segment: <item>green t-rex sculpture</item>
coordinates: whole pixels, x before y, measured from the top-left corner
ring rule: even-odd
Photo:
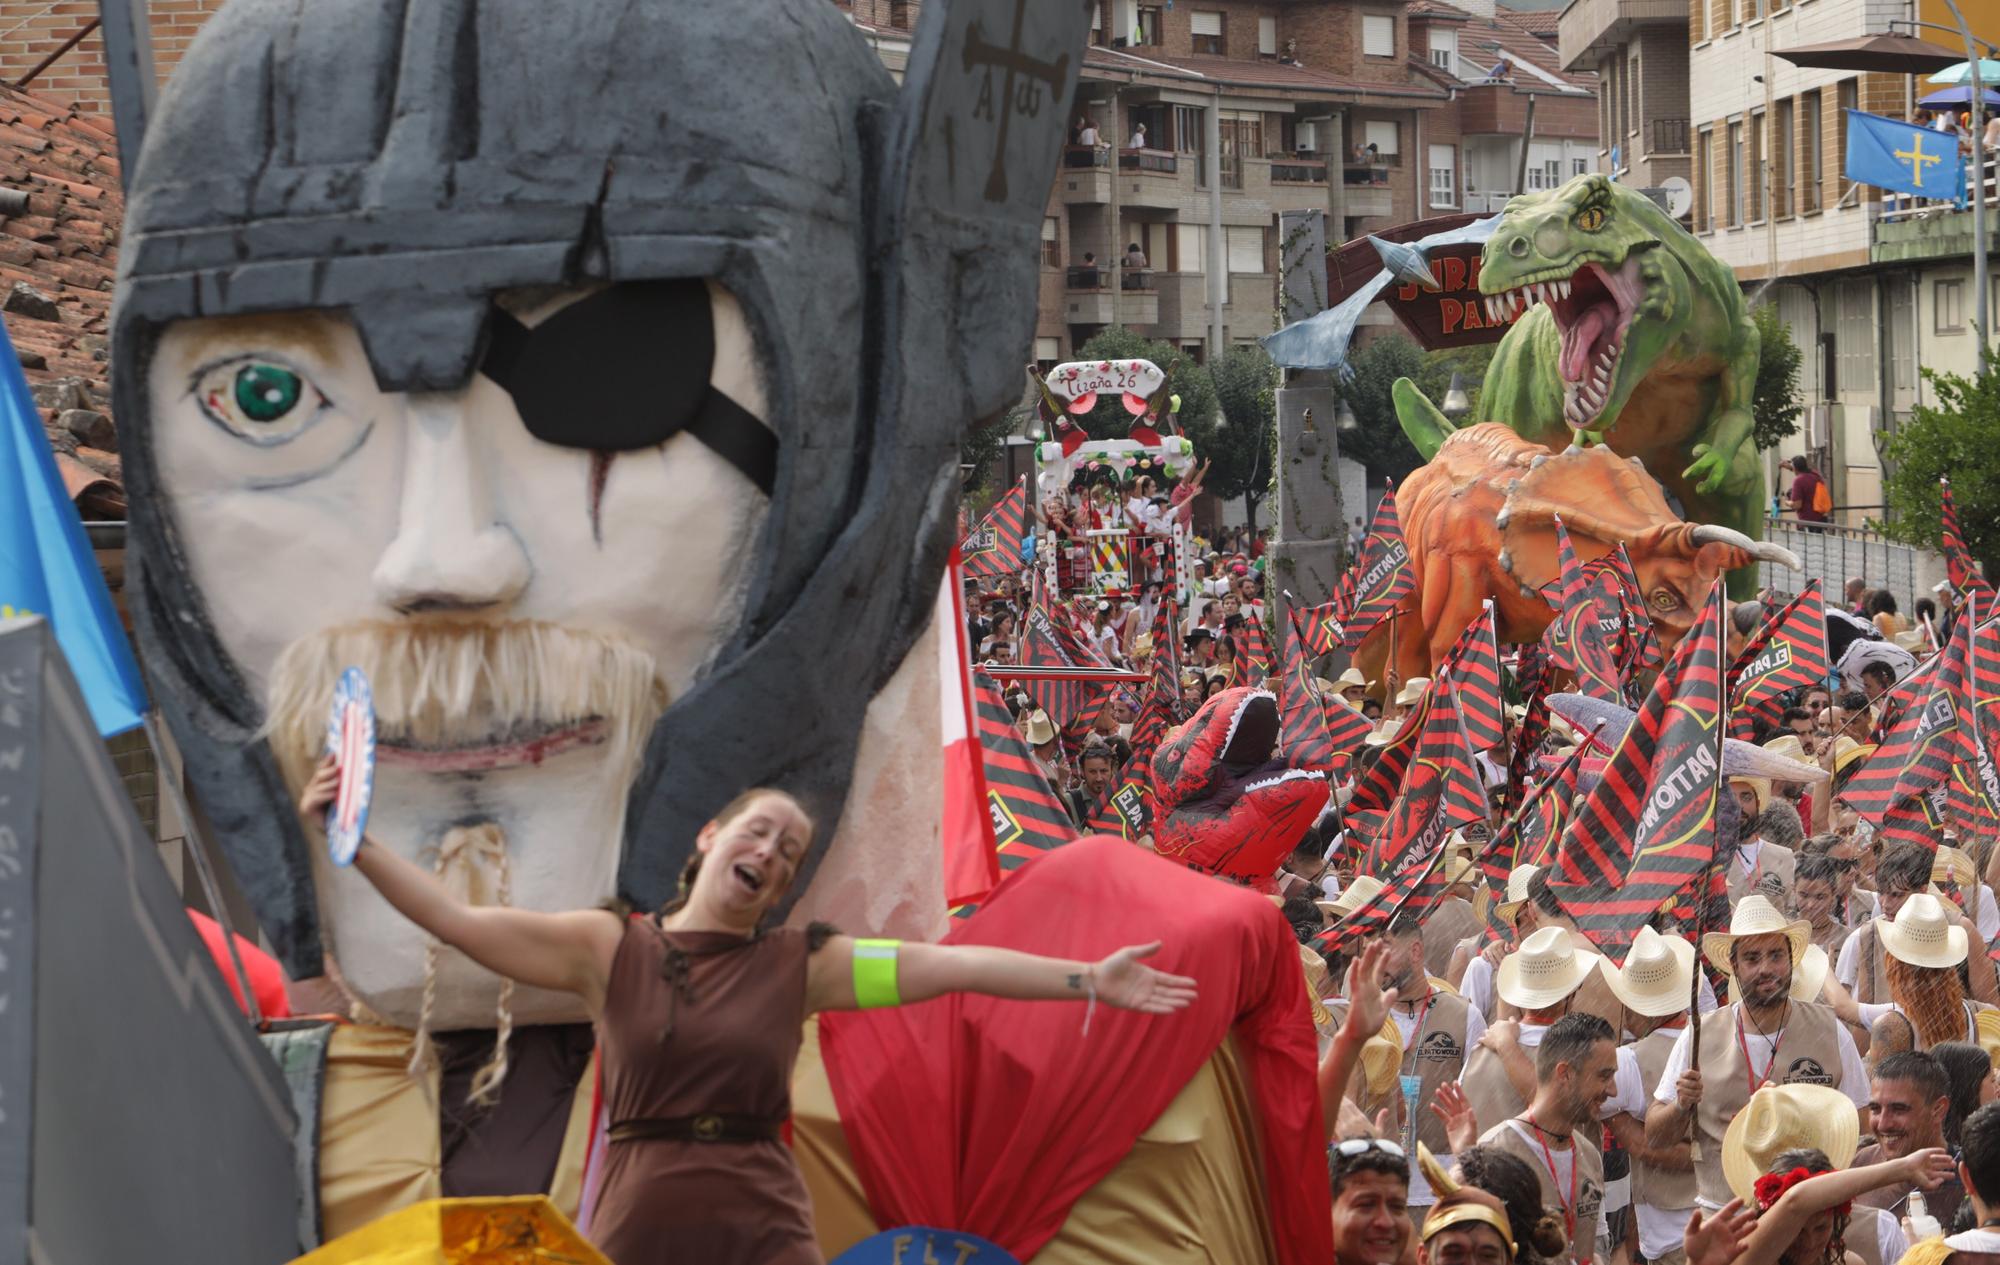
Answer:
[[[1514,197],[1484,248],[1478,284],[1494,320],[1526,310],[1503,338],[1488,369],[1472,422],[1496,421],[1553,450],[1596,441],[1637,460],[1679,501],[1683,518],[1730,527],[1754,539],[1762,536],[1763,498],[1751,407],[1761,347],[1734,275],[1648,197],[1597,174],[1576,177],[1558,189]],[[1413,439],[1435,432],[1440,416],[1411,391],[1398,402],[1401,422]],[[1757,586],[1754,566],[1729,573],[1732,596],[1752,597]],[[1416,443],[1427,461],[1445,436],[1438,432],[1434,441]]]

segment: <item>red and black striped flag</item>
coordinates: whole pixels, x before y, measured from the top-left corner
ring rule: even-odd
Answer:
[[[1268,632],[1261,617],[1253,611],[1244,611],[1244,622],[1235,638],[1237,670],[1236,682],[1243,684],[1258,685],[1275,672],[1276,664]]]
[[[1319,606],[1291,612],[1300,627],[1302,641],[1311,656],[1315,659],[1331,653],[1345,644],[1342,609],[1340,603],[1340,595],[1336,593],[1335,598]]]
[[[1354,795],[1347,806],[1348,815],[1386,813],[1401,791],[1406,773],[1416,757],[1429,710],[1438,691],[1434,679],[1432,685],[1404,717],[1396,722],[1392,737],[1382,745],[1377,756],[1358,779]]]
[[[1363,744],[1374,726],[1339,698],[1324,698],[1315,684],[1295,616],[1286,636],[1279,693],[1281,729],[1279,743],[1288,767],[1328,772],[1342,768],[1353,751]],[[1340,733],[1334,732],[1334,724],[1340,725]]]
[[[1455,694],[1469,743],[1474,752],[1490,751],[1504,742],[1502,685],[1495,618],[1491,599],[1485,600],[1481,614],[1470,623],[1450,649],[1436,675],[1447,678]]]
[[[1825,611],[1820,579],[1809,580],[1802,592],[1763,624],[1732,665],[1728,680],[1731,700],[1730,735],[1746,741],[1752,740],[1760,718],[1773,728],[1781,723],[1783,712],[1811,689],[1825,686],[1830,672]]]
[[[991,580],[1021,571],[1024,566],[1022,554],[1026,509],[1025,477],[1002,497],[960,545],[963,575]]]
[[[1946,819],[1948,790],[1955,764],[1972,760],[1969,734],[1960,717],[1973,630],[1969,621],[1961,620],[1946,648],[1924,675],[1926,686],[1916,703],[1903,709],[1868,762],[1842,791],[1842,799],[1877,826],[1877,834],[1887,845],[1914,841],[1934,851],[1941,838]]]
[[[1340,603],[1342,646],[1351,651],[1360,645],[1364,638],[1414,590],[1415,578],[1391,488],[1382,498],[1356,565],[1343,578],[1336,601]]]
[[[1070,818],[1019,733],[993,679],[977,672],[974,678],[975,713],[1000,869],[1003,877],[1035,855],[1073,841],[1078,835]]]
[[[1617,579],[1600,570],[1594,581],[1583,569],[1559,514],[1553,518],[1560,566],[1557,590],[1558,610],[1542,641],[1557,666],[1574,674],[1576,692],[1624,705],[1624,679],[1608,629],[1623,629],[1623,601],[1617,592]]]
[[[1154,643],[1153,677],[1148,684],[1130,736],[1132,753],[1100,802],[1093,807],[1088,818],[1090,828],[1136,841],[1151,831],[1156,808],[1150,770],[1154,756],[1167,731],[1179,720],[1178,676],[1171,653],[1162,653],[1162,646],[1171,647],[1172,633],[1177,624],[1173,602],[1163,602],[1156,612],[1152,632]]]
[[[1977,593],[1982,611],[1993,611],[1996,600],[1995,589],[1983,576],[1965,541],[1948,479],[1940,478],[1941,507],[1941,551],[1945,556],[1949,581],[1955,590],[1962,593]]]
[[[1554,854],[1574,808],[1582,771],[1581,762],[1593,748],[1591,743],[1579,742],[1569,756],[1564,758],[1553,773],[1545,777],[1531,794],[1532,803],[1516,831],[1512,856],[1513,864],[1546,867]]]
[[[1607,763],[1601,780],[1577,809],[1559,843],[1550,889],[1582,932],[1606,953],[1621,953],[1655,910],[1708,867],[1713,852],[1725,709],[1723,663],[1725,598],[1719,580],[1713,587],[1700,622],[1685,637]]]
[[[1526,864],[1540,864],[1533,841],[1523,836],[1533,821],[1547,812],[1552,801],[1559,801],[1558,813],[1574,794],[1578,764],[1586,749],[1580,743],[1558,762],[1555,768],[1539,777],[1521,799],[1513,804],[1488,848],[1479,853],[1479,867],[1494,891],[1504,892],[1513,869]],[[1512,929],[1502,925],[1498,917],[1499,900],[1488,902],[1488,927],[1504,939],[1510,937]]]
[[[1549,730],[1549,709],[1546,701],[1552,673],[1547,653],[1536,643],[1517,647],[1514,671],[1516,685],[1523,703],[1523,717],[1514,734],[1508,769],[1507,800],[1510,809],[1524,802],[1528,789],[1535,781],[1535,764],[1541,745]]]
[[[1960,723],[1965,732],[1964,759],[1955,764],[1947,793],[1947,809],[1961,848],[1971,851],[1976,843],[2000,840],[2000,778],[1994,752],[2000,751],[2000,622],[1989,619],[1983,628],[1974,621],[1989,614],[1988,605],[1975,594],[1969,594],[1962,619],[1973,627],[1960,699]]]
[[[1358,940],[1382,933],[1402,914],[1422,918],[1446,888],[1446,849],[1442,839],[1426,857],[1412,863],[1390,877],[1381,890],[1337,922],[1319,933],[1312,943],[1323,953],[1333,953]]]
[[[1621,609],[1620,630],[1614,641],[1615,655],[1626,685],[1628,698],[1636,705],[1634,678],[1641,672],[1658,670],[1663,664],[1663,656],[1646,607],[1645,596],[1625,546],[1622,542],[1610,553],[1586,565],[1585,574],[1593,579],[1605,573],[1615,580]]]
[[[1453,829],[1488,820],[1488,804],[1452,690],[1432,687],[1422,729],[1397,795],[1371,845],[1371,871],[1378,874],[1394,873],[1440,849]]]

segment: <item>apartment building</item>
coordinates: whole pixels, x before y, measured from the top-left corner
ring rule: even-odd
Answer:
[[[1639,188],[1667,188],[1669,180],[1692,181],[1692,138],[1689,125],[1689,0],[1574,0],[1561,13],[1557,29],[1561,63],[1564,69],[1597,71],[1600,145],[1593,168]],[[1707,0],[1691,0],[1697,7]]]
[[[1907,119],[1917,97],[1933,89],[1919,76],[1799,68],[1780,55],[1784,50],[1890,31],[1892,22],[1946,20],[1942,4],[1904,0],[1692,0],[1688,6],[1689,84],[1694,193],[1691,228],[1712,253],[1731,266],[1750,295],[1773,300],[1805,355],[1801,386],[1809,409],[1803,433],[1769,456],[1773,464],[1797,451],[1812,455],[1850,523],[1881,514],[1882,441],[1928,394],[1919,366],[1970,374],[1978,359],[1971,328],[1971,216],[1944,203],[1905,200],[1843,177],[1848,108]],[[2000,6],[1965,5],[1979,37],[2000,41]],[[1932,29],[1921,34],[1949,48],[1959,41]],[[1625,5],[1658,4],[1662,0],[1618,0]],[[1576,8],[1608,0],[1577,0]],[[1991,310],[2000,314],[2000,289]]]
[[[1067,357],[1099,330],[1116,323],[1173,344],[1197,360],[1271,331],[1277,323],[1278,215],[1290,210],[1326,210],[1336,238],[1346,239],[1435,214],[1496,208],[1518,188],[1547,188],[1584,169],[1597,146],[1594,76],[1564,74],[1545,34],[1549,20],[1475,0],[1456,6],[1437,0],[1190,0],[1177,4],[1098,0],[1067,147],[1048,203],[1035,356],[1046,365]],[[896,69],[918,6],[871,0],[844,0],[858,25]],[[1101,143],[1081,144],[1078,126],[1087,122]]]

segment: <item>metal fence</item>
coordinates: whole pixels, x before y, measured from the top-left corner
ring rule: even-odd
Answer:
[[[1760,581],[1769,588],[1795,593],[1807,578],[1820,578],[1830,599],[1837,601],[1848,578],[1861,578],[1870,589],[1884,589],[1894,595],[1906,616],[1916,598],[1930,596],[1932,586],[1946,577],[1944,557],[1935,552],[1891,541],[1869,529],[1826,524],[1808,528],[1792,519],[1766,518],[1765,538],[1786,547],[1801,558],[1805,570],[1796,573],[1778,563],[1760,563]]]

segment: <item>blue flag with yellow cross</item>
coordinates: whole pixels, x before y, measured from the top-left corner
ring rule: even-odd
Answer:
[[[1922,197],[1941,199],[1955,198],[1961,186],[1963,164],[1957,136],[1907,122],[1849,109],[1844,175],[1850,181]]]

